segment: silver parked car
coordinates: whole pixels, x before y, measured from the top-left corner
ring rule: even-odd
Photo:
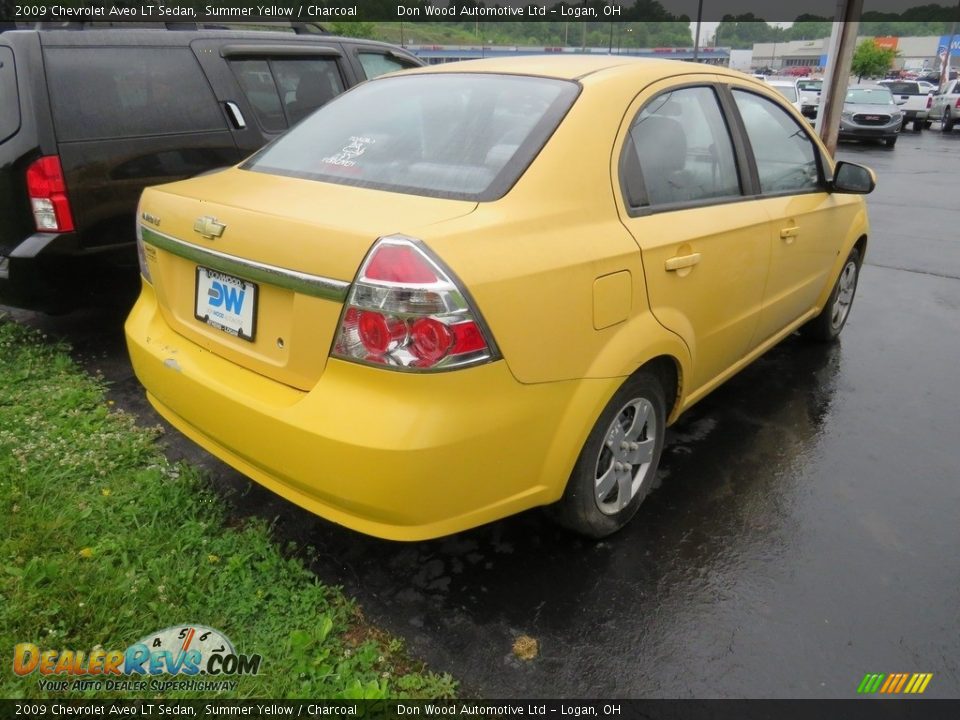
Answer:
[[[903,123],[903,115],[892,95],[886,87],[855,85],[848,88],[843,106],[839,131],[839,140],[847,140],[880,139],[890,148],[895,145]]]

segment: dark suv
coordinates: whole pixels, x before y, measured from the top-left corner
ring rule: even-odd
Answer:
[[[375,42],[326,36],[250,30],[172,30],[156,29],[15,30],[0,33],[0,303],[51,312],[62,312],[113,296],[138,282],[133,215],[143,187],[176,180],[238,162],[346,88],[383,73],[423,65],[418,59],[397,47]]]

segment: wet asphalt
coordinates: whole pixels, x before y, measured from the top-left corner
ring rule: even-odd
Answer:
[[[317,576],[355,596],[369,621],[406,638],[411,652],[461,680],[464,694],[488,697],[852,698],[864,673],[932,672],[926,697],[960,697],[960,376],[960,131],[946,135],[933,131],[903,134],[893,151],[874,145],[843,144],[838,156],[874,167],[880,184],[869,200],[873,230],[856,301],[840,343],[825,348],[791,338],[696,406],[668,434],[658,486],[626,530],[600,543],[587,542],[556,529],[537,510],[441,540],[404,545],[368,538],[325,522],[276,497],[205,454],[172,430],[165,436],[170,453],[204,465],[236,516],[258,515],[272,519],[278,543],[296,542]],[[119,313],[85,312],[55,319],[16,311],[15,317],[71,341],[84,364],[109,378],[113,400],[151,424],[161,422],[145,401],[126,360]],[[541,653],[533,662],[515,659],[510,647],[521,634],[538,639]]]

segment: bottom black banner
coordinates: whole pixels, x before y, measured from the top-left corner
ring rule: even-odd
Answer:
[[[333,701],[323,700],[222,700],[65,700],[58,701],[0,700],[0,720],[27,718],[118,718],[122,717],[183,719],[248,718],[339,718],[362,717],[369,720],[395,720],[399,718],[495,718],[518,717],[579,719],[585,717],[656,720],[789,720],[796,718],[823,720],[902,720],[954,720],[960,716],[960,700],[886,699],[818,700],[493,700],[424,701],[382,700]]]

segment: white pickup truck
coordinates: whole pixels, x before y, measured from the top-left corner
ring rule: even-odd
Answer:
[[[890,91],[903,114],[903,128],[910,122],[917,133],[924,128],[929,128],[931,124],[928,114],[932,102],[930,94],[923,91],[917,81],[909,80],[883,80],[878,83]]]
[[[960,123],[960,78],[949,81],[942,86],[939,92],[933,95],[929,116],[930,120],[940,120],[942,129],[945,133],[951,131],[956,123]]]

